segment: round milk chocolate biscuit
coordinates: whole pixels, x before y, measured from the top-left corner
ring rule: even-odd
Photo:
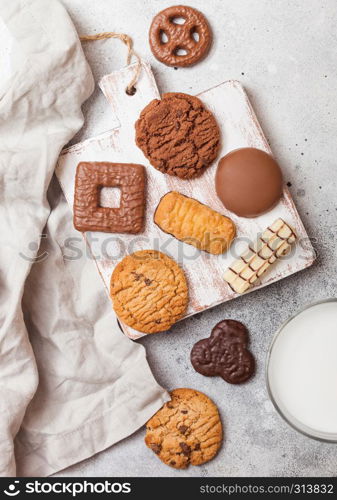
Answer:
[[[180,319],[186,310],[188,302],[188,287],[184,272],[175,261],[163,253],[155,250],[142,250],[127,256],[115,267],[111,277],[110,293],[115,311],[119,319],[127,325],[143,333],[155,333],[167,330]]]
[[[247,350],[248,338],[248,332],[245,326],[240,322],[233,320],[223,320],[216,325],[213,329],[210,337],[199,341],[193,347],[191,353],[191,361],[195,370],[201,374],[207,376],[220,376],[227,382],[233,384],[243,383],[251,377],[254,372],[255,366],[255,362],[251,353]]]
[[[216,405],[204,394],[195,390],[182,388],[171,391],[171,401],[167,402],[146,424],[146,433],[145,442],[148,447],[153,450],[164,463],[178,469],[183,469],[190,465],[200,465],[209,461],[216,455],[221,445],[223,436],[221,420]]]
[[[206,19],[202,13],[190,7],[178,5],[167,8],[157,14],[152,22],[149,33],[149,40],[151,49],[154,56],[163,63],[169,66],[190,66],[196,63],[206,55],[210,47],[212,40],[212,36],[210,28]],[[178,23],[179,18],[184,23]]]
[[[273,208],[281,198],[283,190],[283,181],[281,169],[278,164],[271,155],[261,150],[253,148],[243,148],[232,151],[221,159],[218,166],[216,174],[216,191],[219,198],[227,209],[242,217],[255,217]]]
[[[182,93],[168,93],[163,95],[161,99],[154,99],[142,111],[138,120],[135,125],[136,133],[136,143],[154,167],[164,173],[185,179],[189,179],[199,176],[216,159],[220,145],[220,131],[217,123],[212,113],[204,107],[203,103],[198,98]]]

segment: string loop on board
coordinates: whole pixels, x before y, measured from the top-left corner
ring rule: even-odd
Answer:
[[[136,91],[136,85],[140,75],[141,69],[141,60],[137,53],[133,50],[133,42],[131,37],[125,34],[121,33],[108,32],[104,32],[93,35],[84,35],[79,37],[82,42],[91,41],[103,40],[113,38],[117,38],[123,42],[127,47],[128,51],[127,58],[127,65],[131,64],[132,57],[135,57],[137,62],[135,69],[134,75],[126,89],[126,93],[129,95],[134,95]]]

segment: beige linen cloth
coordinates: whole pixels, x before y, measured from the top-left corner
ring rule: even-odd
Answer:
[[[118,329],[111,305],[93,262],[87,254],[84,244],[78,246],[77,258],[65,258],[64,248],[67,238],[80,235],[72,227],[72,216],[53,174],[54,167],[61,149],[82,126],[81,105],[93,90],[93,80],[75,30],[65,10],[57,0],[0,0],[0,31],[11,39],[9,56],[0,51],[0,67],[8,73],[0,81],[0,221],[1,225],[0,264],[0,476],[47,476],[92,455],[133,433],[170,397],[155,381],[147,363],[144,348],[126,338]]]

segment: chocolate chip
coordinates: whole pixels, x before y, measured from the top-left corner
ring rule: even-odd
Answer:
[[[146,286],[150,286],[152,284],[152,280],[151,280],[147,278],[146,278],[144,282],[145,282]]]
[[[133,276],[134,274],[134,279],[135,281],[139,281],[142,276],[142,275],[135,272],[132,272]]]
[[[189,456],[191,453],[191,447],[186,444],[187,443],[182,442],[180,443],[179,444],[179,445],[182,450],[183,455],[185,456]]]
[[[155,444],[151,444],[151,449],[157,454],[159,454],[161,451],[161,447],[162,449],[161,445]]]
[[[177,429],[183,434],[184,434],[188,431],[188,427],[184,425],[181,426]]]
[[[170,463],[170,465],[174,466],[175,464],[176,466],[176,462],[173,460],[171,460]]]
[[[183,414],[187,414],[188,412],[188,410],[181,410],[182,415]]]
[[[197,443],[194,449],[196,451],[200,450],[200,443]]]
[[[161,319],[159,319],[155,320],[156,325],[157,324],[160,324],[161,323]]]

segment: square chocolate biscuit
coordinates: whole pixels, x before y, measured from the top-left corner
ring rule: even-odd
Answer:
[[[145,170],[143,165],[101,162],[81,162],[77,167],[75,183],[74,208],[74,225],[77,230],[82,232],[89,231],[95,231],[117,233],[138,233],[143,229],[145,201]],[[100,192],[103,187],[118,187],[121,191],[120,206],[116,208],[104,207],[100,206]]]

